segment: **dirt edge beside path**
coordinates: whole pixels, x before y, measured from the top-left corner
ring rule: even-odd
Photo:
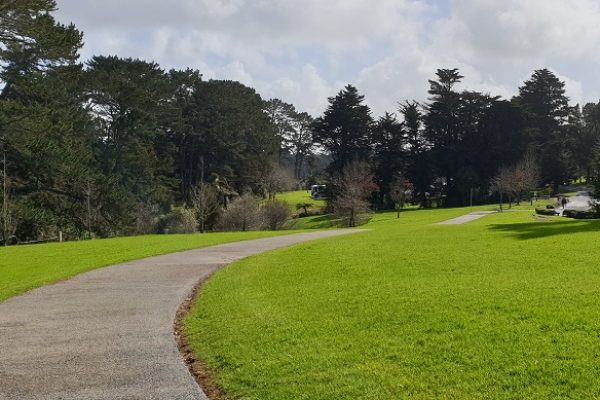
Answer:
[[[194,355],[185,332],[184,320],[187,316],[193,306],[197,301],[204,285],[214,274],[215,272],[200,280],[192,290],[178,309],[174,323],[174,332],[176,343],[184,362],[188,368],[189,372],[196,381],[208,399],[213,400],[227,400],[225,393],[215,382],[216,379],[213,371]]]

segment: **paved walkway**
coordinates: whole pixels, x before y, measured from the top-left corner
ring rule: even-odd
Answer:
[[[5,400],[89,400],[132,399],[149,400],[202,400],[206,399],[187,369],[177,348],[173,331],[173,325],[177,309],[199,280],[232,261],[266,251],[310,240],[352,233],[360,230],[331,230],[282,236],[227,244],[140,260],[89,272],[60,283],[43,287],[0,303],[0,399]]]
[[[478,211],[480,212],[475,212],[445,221],[436,224],[439,225],[459,225],[467,223],[481,218],[487,215],[492,214],[497,212],[495,211]]]

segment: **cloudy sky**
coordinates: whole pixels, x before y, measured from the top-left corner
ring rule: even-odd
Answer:
[[[598,101],[600,94],[600,1],[596,0],[101,0],[58,0],[58,20],[72,22],[85,33],[84,60],[96,54],[135,57],[158,62],[165,68],[197,68],[208,78],[238,80],[257,89],[264,98],[277,97],[317,116],[326,107],[327,99],[347,83],[357,85],[376,115],[396,109],[397,102],[406,99],[425,100],[429,80],[437,68],[458,67],[465,76],[463,87],[510,97],[535,68],[548,67],[566,82],[568,94],[574,103]]]

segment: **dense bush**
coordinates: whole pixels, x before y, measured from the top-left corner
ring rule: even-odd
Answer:
[[[162,217],[159,225],[163,233],[194,233],[197,229],[197,222],[194,210],[182,207],[177,207],[172,209],[169,213]]]
[[[536,214],[541,215],[550,216],[554,216],[558,214],[554,208],[536,208],[535,210]]]
[[[157,233],[160,215],[160,210],[157,204],[147,203],[145,204],[140,204],[137,208],[134,213],[135,221],[135,234],[148,234]]]
[[[566,209],[568,210],[564,210],[562,215],[565,217],[576,219],[595,219],[599,217],[597,213],[593,210],[586,211],[578,210],[570,210]]]
[[[244,194],[231,202],[221,215],[219,219],[218,228],[222,230],[233,231],[245,231],[262,228],[262,217],[258,199],[254,196],[249,194]]]
[[[283,201],[277,200],[270,200],[261,208],[263,220],[267,228],[271,230],[278,230],[289,220],[291,216],[291,212],[287,203]]]

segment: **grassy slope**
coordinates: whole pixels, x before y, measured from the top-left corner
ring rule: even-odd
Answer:
[[[98,268],[131,260],[234,241],[271,236],[286,232],[240,232],[238,233],[220,233],[181,235],[153,235],[89,241],[58,243],[0,248],[0,302],[8,298],[38,287],[74,276],[80,273]]]
[[[371,232],[312,242],[243,260],[219,272],[206,286],[185,325],[195,350],[217,373],[218,381],[228,393],[246,399],[312,399],[481,398],[597,398],[600,394],[600,278],[598,241],[600,221],[577,221],[557,219],[553,222],[535,222],[530,212],[499,213],[462,226],[437,226],[430,223],[461,215],[467,210],[407,211],[399,222],[390,214],[379,214],[371,224]]]
[[[310,196],[310,191],[302,190],[300,191],[294,191],[277,194],[276,199],[284,201],[288,203],[291,209],[295,212],[296,210],[296,205],[300,203],[312,203],[312,208],[314,209],[321,208],[325,207],[326,203],[325,200],[313,200]]]

